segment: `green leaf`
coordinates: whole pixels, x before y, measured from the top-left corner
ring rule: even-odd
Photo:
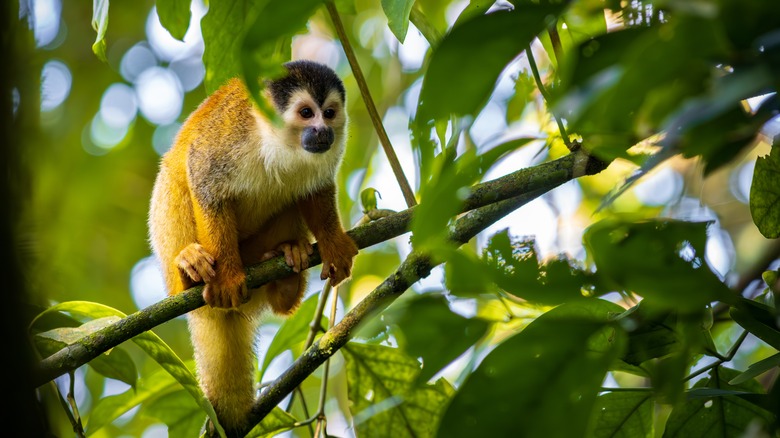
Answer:
[[[191,17],[190,4],[192,0],[156,0],[157,13],[161,24],[172,36],[178,40],[183,41],[185,35],[189,26]]]
[[[89,321],[77,327],[62,327],[43,332],[35,335],[35,339],[46,338],[54,342],[43,343],[36,341],[36,345],[42,357],[46,357],[89,334],[115,323],[121,318],[114,316],[108,316]],[[88,365],[103,376],[119,380],[135,388],[137,377],[137,370],[131,356],[123,349],[116,347],[88,362]]]
[[[653,418],[654,402],[651,391],[628,392],[610,392],[597,397],[594,410],[594,424],[586,437],[603,438],[621,437],[632,438],[643,437],[647,438],[654,437],[654,429]]]
[[[100,398],[91,411],[86,426],[87,434],[91,435],[133,408],[138,405],[155,399],[181,387],[170,374],[161,370],[157,372],[146,374],[139,379],[137,387],[120,394]]]
[[[271,120],[278,120],[278,115],[271,105],[262,95],[264,87],[264,80],[279,77],[284,73],[283,63],[290,60],[290,46],[293,35],[305,29],[308,20],[322,4],[322,0],[298,0],[290,2],[267,1],[259,7],[254,18],[245,35],[241,47],[241,58],[242,70],[246,85],[258,108],[262,112]]]
[[[275,407],[268,415],[245,436],[245,438],[269,438],[291,429],[298,420],[294,417],[279,407]]]
[[[136,344],[181,384],[216,424],[220,435],[224,437],[224,431],[219,424],[213,408],[202,392],[194,375],[168,345],[152,331],[147,331],[133,338],[132,341]],[[66,312],[74,316],[79,316],[92,319],[114,316],[114,317],[125,318],[125,314],[116,309],[97,303],[85,301],[70,301],[57,304],[42,313],[55,312]],[[42,316],[38,315],[36,320]]]
[[[452,387],[443,379],[439,379],[435,384],[418,386],[413,385],[421,368],[417,361],[405,355],[401,350],[394,348],[350,342],[340,350],[344,356],[346,364],[348,395],[357,435],[363,437],[428,437],[432,435],[439,420],[441,411],[453,393]]]
[[[226,83],[229,79],[239,76],[242,72],[240,55],[243,38],[248,19],[256,14],[259,6],[269,0],[237,0],[232,2],[220,1],[210,2],[208,10],[201,22],[201,27],[204,43],[203,61],[206,69],[205,78],[206,92],[211,93]]]
[[[154,399],[145,404],[143,410],[143,414],[157,419],[168,425],[168,438],[189,438],[199,436],[201,430],[205,424],[206,418],[205,414],[200,407],[185,390],[181,390],[170,392]]]
[[[432,55],[428,69],[424,77],[420,97],[420,104],[416,118],[419,125],[424,125],[428,120],[447,118],[450,114],[463,115],[475,115],[486,102],[500,73],[511,60],[523,51],[538,33],[545,29],[547,21],[561,13],[566,4],[562,2],[555,5],[542,5],[524,4],[518,5],[511,11],[499,11],[486,15],[478,15],[453,28],[443,39]]]
[[[745,432],[753,421],[757,420],[765,426],[773,421],[773,417],[770,413],[747,401],[733,394],[742,393],[763,393],[760,384],[754,380],[750,380],[738,385],[731,385],[727,382],[736,377],[739,372],[723,367],[717,367],[711,372],[709,377],[701,380],[695,384],[695,389],[704,389],[708,388],[720,391],[706,393],[701,391],[702,397],[691,398],[683,404],[673,409],[667,421],[663,437],[700,437],[723,436],[739,436]]]
[[[553,305],[585,299],[583,290],[589,295],[596,292],[597,275],[585,271],[576,265],[575,261],[570,260],[564,256],[549,260],[542,265],[537,255],[534,241],[514,241],[509,235],[507,229],[493,235],[485,250],[484,259],[487,266],[487,271],[492,277],[497,285],[511,294],[532,302]]]
[[[639,325],[629,331],[629,340],[626,352],[622,359],[626,362],[632,365],[639,365],[643,362],[649,359],[664,357],[679,349],[679,339],[678,335],[673,328],[675,324],[674,315],[666,315],[658,320],[635,320],[632,318],[630,323],[627,322],[624,326],[633,325]]]
[[[454,295],[462,297],[473,297],[497,291],[493,283],[493,279],[482,261],[468,249],[464,248],[459,248],[455,250],[448,248],[441,248],[437,250],[437,256],[445,258],[447,260],[444,266],[445,274],[445,284],[448,291]]]
[[[732,319],[749,332],[773,347],[780,351],[780,330],[773,309],[768,306],[762,304],[748,299],[742,299],[739,306],[730,308],[730,315]]]
[[[488,10],[495,2],[495,0],[470,0],[467,6],[463,10],[458,17],[453,25],[455,27],[464,22],[472,18],[480,15],[484,15]]]
[[[381,194],[375,189],[370,187],[361,191],[360,195],[362,210],[365,214],[369,211],[377,209],[377,195],[381,199]]]
[[[501,343],[485,357],[479,366],[463,383],[445,412],[438,433],[440,437],[463,436],[504,436],[523,437],[556,436],[567,437],[582,436],[585,432],[597,393],[609,367],[620,354],[624,343],[624,333],[609,320],[623,311],[621,307],[606,301],[594,299],[586,302],[564,304],[542,315],[520,332]],[[561,413],[565,413],[565,421],[562,421]]]
[[[751,380],[759,375],[776,367],[780,366],[780,352],[750,365],[747,370],[743,372],[728,382],[730,385],[737,385],[749,380]]]
[[[399,42],[403,43],[408,29],[410,13],[415,0],[381,0],[382,8],[388,20],[388,26]]]
[[[428,248],[436,250],[447,241],[447,223],[460,211],[464,201],[470,192],[471,185],[477,182],[490,168],[497,161],[504,155],[525,145],[534,140],[533,138],[519,138],[496,146],[479,155],[475,149],[471,149],[452,162],[442,162],[443,169],[427,184],[421,189],[421,202],[416,208],[415,214],[412,220],[411,228],[413,235],[412,241],[416,249]]]
[[[316,293],[304,300],[297,311],[287,319],[283,323],[273,338],[264,359],[260,372],[261,377],[272,360],[280,354],[291,349],[295,358],[302,352],[303,346],[310,330],[310,324],[315,312],[320,293]]]
[[[384,313],[385,321],[391,324],[397,324],[402,334],[397,336],[399,345],[410,357],[422,357],[422,371],[416,376],[416,383],[425,382],[471,347],[483,337],[489,326],[489,322],[475,318],[465,318],[451,311],[445,296],[438,294],[423,294],[403,303],[403,306],[390,308]]]
[[[777,189],[780,185],[780,147],[775,146],[771,150],[769,155],[757,158],[750,190],[750,211],[754,222],[763,236],[769,239],[780,238],[780,190]]]
[[[609,218],[592,225],[585,231],[584,243],[598,270],[600,277],[610,282],[618,290],[633,291],[661,307],[683,311],[695,311],[714,301],[734,302],[735,296],[710,268],[705,259],[706,229],[709,223],[657,219],[635,222]]]
[[[106,45],[105,36],[108,24],[108,20],[109,0],[93,0],[93,6],[92,27],[97,33],[96,39],[92,46],[92,50],[100,60],[107,63],[106,54]]]

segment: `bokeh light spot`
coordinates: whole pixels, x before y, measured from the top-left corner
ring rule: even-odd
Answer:
[[[135,82],[139,75],[146,70],[158,64],[157,59],[148,44],[144,42],[140,42],[131,47],[124,55],[120,63],[120,72],[123,78],[129,82]]]
[[[175,122],[167,125],[161,125],[156,128],[153,134],[152,143],[154,149],[158,155],[162,155],[170,149],[172,145],[176,135],[181,127],[181,123]]]
[[[104,93],[101,100],[100,115],[103,121],[108,125],[114,128],[120,129],[125,128],[132,122],[136,115],[138,108],[135,92],[133,88],[123,83],[116,83],[109,86]]]
[[[65,101],[70,92],[72,84],[72,76],[67,66],[61,61],[53,60],[46,63],[42,69],[41,86],[41,110],[45,112],[54,110]]]
[[[148,69],[139,75],[136,85],[136,90],[140,109],[143,116],[152,123],[160,125],[169,124],[176,120],[181,113],[183,102],[183,90],[178,78],[174,73],[165,68],[156,66]]]
[[[131,270],[130,287],[133,300],[139,309],[145,308],[163,299],[166,295],[164,282],[158,259],[152,255],[139,260]]]

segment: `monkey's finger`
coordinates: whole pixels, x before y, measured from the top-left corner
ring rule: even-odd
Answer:
[[[196,270],[192,265],[185,261],[181,261],[179,264],[179,268],[187,274],[194,282],[198,282],[202,281],[202,279]]]
[[[211,282],[216,275],[216,273],[212,265],[208,264],[207,260],[203,259],[196,264],[195,268],[197,272],[204,282]]]
[[[306,251],[308,255],[312,255],[313,253],[313,247],[311,243],[307,241],[304,241],[305,247],[306,247]]]
[[[284,243],[279,246],[279,250],[280,250],[284,253],[285,259],[286,262],[288,266],[294,266],[294,261],[292,256],[290,244],[288,243]]]
[[[207,252],[206,251],[206,250],[201,247],[199,248],[202,258],[203,259],[213,266],[215,264],[215,260],[213,256]]]
[[[292,267],[294,272],[299,273],[301,269],[301,253],[300,248],[296,245],[291,245],[291,254],[293,261]]]
[[[322,265],[323,266],[322,271],[320,276],[321,280],[326,280],[330,275],[331,268],[330,267],[330,262],[326,260],[323,260]]]

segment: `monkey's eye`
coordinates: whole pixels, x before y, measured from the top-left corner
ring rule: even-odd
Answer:
[[[331,119],[335,117],[336,113],[334,109],[326,109],[324,112],[324,117],[328,119]]]
[[[299,111],[299,113],[303,118],[308,119],[314,116],[314,113],[312,109],[308,107],[305,107]]]

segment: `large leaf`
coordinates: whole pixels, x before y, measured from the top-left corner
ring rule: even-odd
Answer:
[[[119,320],[117,316],[109,316],[89,321],[77,327],[60,327],[36,334],[33,339],[38,350],[42,357],[47,357],[86,335],[101,329]],[[115,347],[91,361],[87,364],[100,374],[106,377],[116,379],[135,387],[138,374],[132,357],[123,349],[119,347]]]
[[[224,431],[218,422],[216,414],[211,404],[206,398],[200,388],[194,374],[190,371],[176,354],[161,338],[151,331],[146,331],[131,339],[136,344],[173,377],[189,393],[208,416],[214,421],[221,436],[224,436]],[[44,313],[53,312],[65,312],[74,316],[78,316],[90,319],[95,319],[109,317],[116,317],[123,318],[127,316],[118,310],[99,303],[84,301],[70,301],[57,304],[47,309]],[[40,314],[36,319],[41,318]]]
[[[769,155],[757,158],[750,191],[750,211],[754,222],[763,236],[772,239],[780,237],[780,181],[780,147],[775,146],[771,150]]]
[[[291,39],[294,34],[305,29],[306,24],[311,16],[322,4],[322,0],[298,0],[289,2],[267,1],[258,8],[254,20],[247,29],[241,48],[241,57],[242,71],[248,89],[258,107],[270,120],[279,117],[268,101],[260,95],[264,87],[264,79],[277,77],[285,73],[281,65],[290,59],[290,50]]]
[[[382,8],[388,20],[388,25],[390,29],[399,41],[403,44],[408,29],[410,13],[415,0],[382,0],[381,2]]]
[[[746,432],[751,423],[757,420],[759,425],[766,425],[773,421],[773,415],[740,397],[731,394],[754,393],[763,393],[760,384],[754,380],[750,380],[737,385],[731,385],[727,382],[738,375],[737,371],[722,367],[717,367],[710,374],[709,378],[702,379],[695,385],[696,389],[712,388],[721,392],[712,391],[690,399],[682,405],[675,408],[668,419],[663,437],[701,437],[724,436],[739,436]]]
[[[201,22],[201,26],[205,49],[204,48],[203,61],[206,69],[205,78],[206,91],[211,93],[224,84],[231,78],[239,76],[242,72],[241,59],[240,55],[244,32],[249,17],[253,17],[260,5],[267,2],[267,0],[237,0],[232,2],[222,1],[210,2],[208,10]]]
[[[477,318],[465,318],[451,311],[444,296],[437,294],[424,294],[407,301],[401,306],[388,309],[384,314],[386,323],[397,324],[401,331],[398,343],[411,357],[422,357],[422,371],[416,376],[416,382],[426,382],[445,366],[454,360],[483,337],[489,326],[488,322]],[[448,338],[447,342],[441,341]]]
[[[593,425],[587,436],[595,438],[609,438],[622,437],[627,438],[654,437],[653,411],[654,403],[652,393],[648,391],[622,392],[612,392],[601,395],[596,399]]]
[[[189,26],[191,15],[190,6],[191,0],[156,0],[156,7],[160,22],[165,29],[175,38],[182,42]]]
[[[189,438],[198,436],[205,423],[206,418],[203,414],[202,410],[189,394],[181,388],[180,390],[167,393],[150,401],[144,405],[143,414],[157,418],[168,426],[168,438]]]
[[[636,222],[615,219],[601,221],[589,227],[585,232],[584,243],[598,270],[600,276],[609,280],[617,290],[633,291],[659,306],[686,311],[697,310],[714,301],[734,302],[736,297],[711,269],[705,259],[706,230],[708,223],[699,223],[659,219]]]
[[[751,380],[767,371],[776,367],[780,366],[780,352],[750,365],[747,370],[738,375],[728,382],[730,385],[737,385],[747,381]]]
[[[310,324],[314,314],[320,294],[318,293],[312,295],[305,300],[296,312],[283,323],[273,338],[264,359],[260,372],[261,377],[272,360],[284,351],[292,350],[295,358],[301,353],[305,341],[310,330]]]
[[[476,370],[465,380],[444,414],[438,433],[440,437],[463,436],[511,436],[515,437],[564,436],[582,436],[585,432],[595,399],[610,364],[620,355],[625,339],[623,331],[609,320],[624,310],[621,306],[595,299],[589,302],[564,304],[546,313],[527,326],[524,330],[503,342],[487,355]],[[562,421],[561,413],[565,413],[565,421]]]
[[[420,126],[425,125],[429,119],[446,119],[450,114],[463,115],[474,115],[486,102],[500,73],[507,64],[524,50],[538,33],[545,29],[547,20],[560,14],[567,3],[562,2],[554,5],[519,4],[511,11],[499,11],[485,15],[478,15],[454,27],[432,54],[428,70],[424,77],[420,97],[420,106],[416,117]]]
[[[415,386],[414,383],[420,370],[420,363],[394,348],[350,342],[340,350],[344,355],[346,363],[348,394],[357,434],[362,437],[428,437],[433,435],[443,407],[452,395],[453,389],[443,378],[432,385]]]
[[[100,398],[91,411],[86,428],[88,435],[92,435],[103,427],[138,405],[155,399],[180,388],[179,384],[174,380],[170,374],[161,370],[143,376],[139,379],[137,387],[120,394]]]

